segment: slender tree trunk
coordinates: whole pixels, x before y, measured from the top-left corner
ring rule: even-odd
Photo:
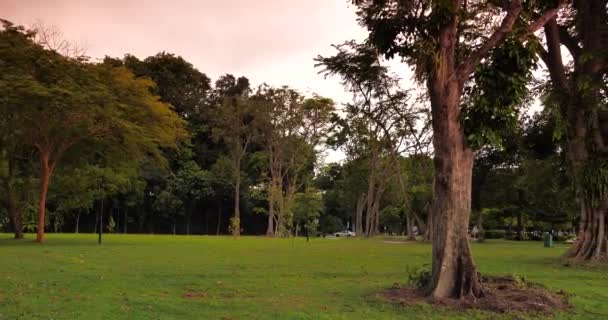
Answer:
[[[125,210],[123,212],[123,234],[127,234],[128,218],[128,211],[126,207]]]
[[[433,230],[433,216],[432,211],[429,211],[427,215],[427,221],[423,239],[427,242],[431,242],[433,237],[432,238]]]
[[[103,223],[104,203],[104,198],[102,197],[100,201],[99,221],[98,230],[98,244],[101,244],[102,242],[103,228]]]
[[[78,234],[79,232],[79,224],[81,212],[81,209],[78,209],[77,211],[76,222],[75,229],[75,233]]]
[[[221,205],[218,205],[217,225],[216,231],[216,235],[220,235],[221,225],[221,218],[222,214]]]
[[[419,235],[425,235],[428,228],[428,227],[416,213],[413,213],[413,215],[416,225],[417,223]]]
[[[379,210],[380,204],[380,200],[379,198],[374,207],[374,213],[373,232],[372,236],[374,236],[380,234],[381,230],[380,231],[380,226],[379,222],[380,218],[380,214]]]
[[[268,217],[268,221],[266,235],[269,236],[274,236],[274,206],[275,198],[273,194],[275,192],[274,189],[274,182],[271,182],[271,189],[269,193],[269,198],[268,202],[269,206]]]
[[[96,234],[98,229],[99,218],[99,214],[97,211],[95,214],[95,218],[94,229],[93,233]]]
[[[191,209],[189,205],[186,209],[186,235],[190,235],[191,217]]]
[[[524,240],[523,220],[523,212],[520,210],[518,210],[517,217],[517,233],[516,240],[520,241]]]
[[[484,240],[485,238],[485,233],[483,227],[483,215],[481,210],[477,212],[479,214],[477,223],[478,229],[478,240]]]
[[[357,201],[354,223],[354,230],[357,235],[362,236],[363,234],[363,228],[362,223],[364,207],[366,202],[366,198],[367,198],[365,193],[361,193],[358,198]]]
[[[14,239],[23,239],[23,233],[22,212],[17,203],[16,195],[14,194],[14,190],[10,181],[7,185],[7,209],[11,225],[13,229],[14,235]]]
[[[204,210],[205,223],[205,227],[203,228],[205,229],[201,228],[201,233],[203,233],[203,229],[204,230],[204,234],[209,234],[209,212],[208,210]]]
[[[233,237],[238,238],[240,235],[240,181],[240,173],[237,173],[237,177],[235,185],[234,204],[234,214],[233,219],[235,219],[231,222]]]
[[[49,163],[49,153],[40,153],[41,160],[40,183],[40,194],[38,210],[37,219],[38,217],[37,226],[37,236],[36,241],[40,243],[44,241],[45,227],[45,217],[46,201],[50,179],[52,172],[52,167]]]
[[[441,61],[447,65],[440,67],[429,80],[434,135],[433,140],[435,156],[434,161],[435,169],[434,192],[432,212],[432,237],[433,253],[431,295],[436,299],[448,298],[481,297],[483,293],[468,241],[468,226],[470,217],[471,203],[472,169],[474,156],[472,150],[465,145],[464,131],[460,123],[460,99],[461,89],[458,81],[448,79],[453,71],[449,69],[450,61]],[[443,37],[452,37],[456,34],[445,33]]]
[[[412,218],[411,220],[410,214],[406,213],[406,220],[407,232],[408,236],[407,239],[410,240],[416,240],[413,228]]]
[[[22,208],[18,206],[18,201],[14,185],[15,181],[14,180],[16,173],[16,166],[15,159],[9,155],[8,159],[8,176],[5,180],[6,196],[6,203],[5,203],[9,218],[14,234],[14,239],[23,239],[23,225]]]
[[[366,214],[365,233],[367,237],[371,236],[372,232],[372,222],[374,212],[373,208],[375,200],[375,158],[373,155],[371,160],[370,158],[370,173],[368,177],[368,184],[367,199]]]

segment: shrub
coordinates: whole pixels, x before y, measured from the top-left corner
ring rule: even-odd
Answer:
[[[485,239],[500,239],[505,238],[506,234],[506,231],[504,230],[486,230],[484,235]]]
[[[568,240],[575,239],[576,237],[576,235],[572,234],[563,234],[561,235],[555,236],[554,240],[557,241],[563,242]]]
[[[342,222],[340,218],[332,215],[326,215],[320,218],[320,230],[322,233],[329,234],[340,231],[342,231],[344,227]]]
[[[421,267],[409,269],[407,270],[408,276],[408,284],[409,284],[419,289],[426,289],[430,287],[432,276],[432,270],[430,264],[426,264]]]

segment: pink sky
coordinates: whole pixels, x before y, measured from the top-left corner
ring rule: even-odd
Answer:
[[[343,102],[349,98],[336,79],[325,80],[314,67],[313,58],[318,54],[329,54],[333,52],[329,45],[351,39],[364,39],[365,33],[356,23],[354,9],[346,0],[141,0],[0,0],[0,17],[27,26],[39,21],[47,25],[57,26],[64,34],[65,38],[86,45],[88,55],[96,59],[106,55],[122,57],[127,52],[142,58],[163,51],[179,54],[213,79],[224,73],[247,76],[254,84],[265,82],[274,85],[288,85],[304,92],[315,92]]]
[[[93,58],[100,58],[107,55],[121,58],[126,52],[142,58],[164,51],[180,55],[214,80],[221,74],[228,73],[247,76],[254,84],[266,83],[277,86],[287,85],[307,94],[314,92],[343,103],[350,99],[350,95],[344,91],[337,78],[324,79],[314,67],[313,58],[320,54],[328,55],[334,52],[330,45],[353,39],[365,39],[365,31],[357,25],[354,9],[347,0],[112,0],[0,0],[0,17],[21,25],[30,26],[37,22],[58,27],[63,33],[65,38],[86,45],[87,55]],[[342,152],[330,152],[326,153],[328,162],[341,160],[344,156]]]

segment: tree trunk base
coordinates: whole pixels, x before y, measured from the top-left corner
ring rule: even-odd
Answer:
[[[541,314],[550,317],[553,313],[570,308],[568,300],[568,295],[562,292],[556,293],[524,280],[506,276],[502,277],[483,277],[482,282],[486,295],[482,298],[473,299],[469,298],[453,299],[446,298],[442,299],[430,299],[421,289],[409,287],[393,287],[381,292],[381,296],[390,302],[397,303],[401,305],[419,305],[423,303],[429,303],[435,307],[441,307],[448,308],[452,312],[472,309],[477,311],[481,310],[504,315],[512,312],[516,319],[527,313],[534,318]]]
[[[606,211],[606,207],[590,208],[582,207],[582,220],[580,225],[580,229],[577,241],[566,254],[565,258],[570,261],[575,263],[596,262],[608,262],[608,242],[606,221],[605,217]]]

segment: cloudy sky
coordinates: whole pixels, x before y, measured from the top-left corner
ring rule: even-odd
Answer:
[[[118,56],[130,53],[140,57],[145,57],[163,50],[181,55],[213,79],[224,73],[247,76],[254,84],[265,82],[274,85],[289,85],[305,93],[314,92],[342,101],[349,98],[336,79],[325,80],[314,67],[313,58],[318,54],[330,54],[332,50],[329,45],[351,39],[364,39],[365,33],[356,23],[354,9],[346,0],[110,0],[0,0],[0,16],[17,24],[31,25],[39,21],[46,25],[57,26],[64,34],[65,38],[85,45],[89,56],[99,58],[105,55]]]
[[[0,0],[0,17],[21,25],[29,26],[38,23],[59,28],[67,39],[84,45],[88,56],[98,60],[106,55],[121,57],[127,52],[141,58],[163,51],[171,52],[182,56],[213,79],[225,73],[247,76],[253,84],[266,83],[277,86],[288,85],[306,94],[315,93],[332,98],[338,102],[348,101],[349,95],[343,89],[336,78],[325,79],[314,67],[313,58],[319,54],[330,55],[333,51],[330,45],[353,39],[365,39],[365,31],[357,25],[354,10],[347,0],[99,0]],[[335,161],[343,157],[341,153],[330,152],[327,161]]]

